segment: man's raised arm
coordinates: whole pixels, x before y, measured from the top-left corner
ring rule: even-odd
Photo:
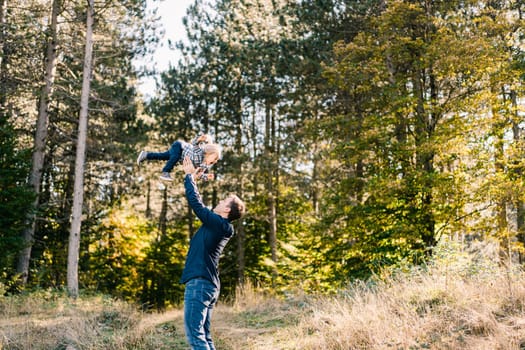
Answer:
[[[219,216],[214,213],[204,205],[196,184],[195,178],[198,174],[198,169],[195,168],[192,162],[189,157],[185,157],[183,161],[183,169],[185,173],[185,177],[184,181],[185,191],[188,202],[190,206],[197,216],[204,224],[211,224],[219,219]]]

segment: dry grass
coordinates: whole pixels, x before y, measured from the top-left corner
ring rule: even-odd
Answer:
[[[238,291],[236,302],[232,304],[221,303],[215,310],[213,325],[217,348],[221,350],[287,350],[414,349],[516,350],[525,349],[525,274],[521,271],[513,271],[470,259],[458,265],[457,260],[434,265],[426,271],[411,271],[366,283],[354,284],[336,296],[309,296],[298,293],[280,298],[267,295],[250,286]],[[188,349],[184,340],[181,309],[144,314],[129,304],[99,296],[87,296],[74,301],[57,292],[37,292],[30,295],[0,298],[0,349],[157,349]]]
[[[309,296],[297,294],[288,299],[278,299],[254,292],[252,287],[239,292],[234,307],[224,307],[217,312],[223,315],[215,329],[225,349],[284,350],[307,349],[316,350],[409,349],[520,350],[525,349],[525,275],[521,269],[509,269],[497,265],[493,256],[485,256],[470,252],[452,249],[444,253],[438,250],[433,264],[424,270],[418,269],[392,275],[364,283],[355,283],[335,296]]]
[[[283,331],[282,339],[293,339],[278,349],[470,349],[474,350],[489,349],[525,349],[525,277],[520,274],[513,276],[513,292],[509,294],[507,276],[501,275],[488,279],[454,279],[446,285],[440,276],[432,275],[422,275],[415,278],[391,280],[377,285],[372,289],[364,286],[351,288],[345,295],[331,298],[321,298],[314,302],[309,314],[304,315],[297,326]]]
[[[143,314],[129,304],[101,296],[86,296],[73,301],[64,294],[50,291],[40,291],[28,295],[8,297],[0,299],[0,349],[19,350],[32,349],[36,350],[65,349],[69,350],[92,349],[116,350],[125,349],[185,349],[182,330],[172,322],[182,324],[182,314],[179,309],[160,314]]]

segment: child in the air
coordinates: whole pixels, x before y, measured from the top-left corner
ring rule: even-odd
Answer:
[[[163,152],[155,152],[141,151],[137,159],[137,164],[140,165],[143,161],[150,160],[163,160],[167,161],[159,178],[168,182],[173,180],[170,174],[175,165],[182,162],[185,157],[189,157],[193,164],[199,171],[199,178],[206,180],[214,180],[214,174],[209,173],[211,166],[217,162],[221,157],[222,150],[219,144],[212,143],[212,137],[206,133],[193,139],[191,143],[179,140],[175,141],[167,151]]]

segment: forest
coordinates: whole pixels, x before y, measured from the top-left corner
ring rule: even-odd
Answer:
[[[188,40],[171,43],[182,58],[165,72],[156,72],[147,64],[135,66],[137,59],[147,61],[162,36],[157,13],[148,9],[145,0],[0,0],[0,251],[0,292],[8,295],[36,289],[66,289],[73,297],[84,291],[96,291],[158,311],[182,303],[183,287],[179,282],[190,237],[200,225],[184,199],[183,172],[177,167],[172,184],[158,180],[162,163],[135,164],[139,151],[167,149],[174,140],[188,140],[207,132],[223,147],[223,158],[212,168],[216,179],[199,185],[205,203],[212,207],[229,193],[235,193],[247,203],[247,215],[235,225],[236,233],[221,257],[221,294],[233,299],[236,288],[248,283],[275,294],[298,290],[329,295],[350,282],[414,266],[425,266],[437,248],[455,239],[467,250],[478,242],[489,242],[497,247],[492,257],[503,266],[519,266],[525,262],[525,159],[525,46],[523,14],[525,3],[520,0],[213,0],[195,0],[183,20]],[[154,95],[147,99],[137,90],[140,77],[161,73]]]

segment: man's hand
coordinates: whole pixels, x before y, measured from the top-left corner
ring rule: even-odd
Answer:
[[[196,171],[196,170],[192,162],[189,157],[185,157],[183,161],[183,169],[186,175],[187,174],[191,174],[193,175]]]
[[[205,168],[199,167],[198,167],[193,174],[196,178],[201,179],[207,181],[213,180],[215,179],[215,175],[212,173],[205,173]]]

